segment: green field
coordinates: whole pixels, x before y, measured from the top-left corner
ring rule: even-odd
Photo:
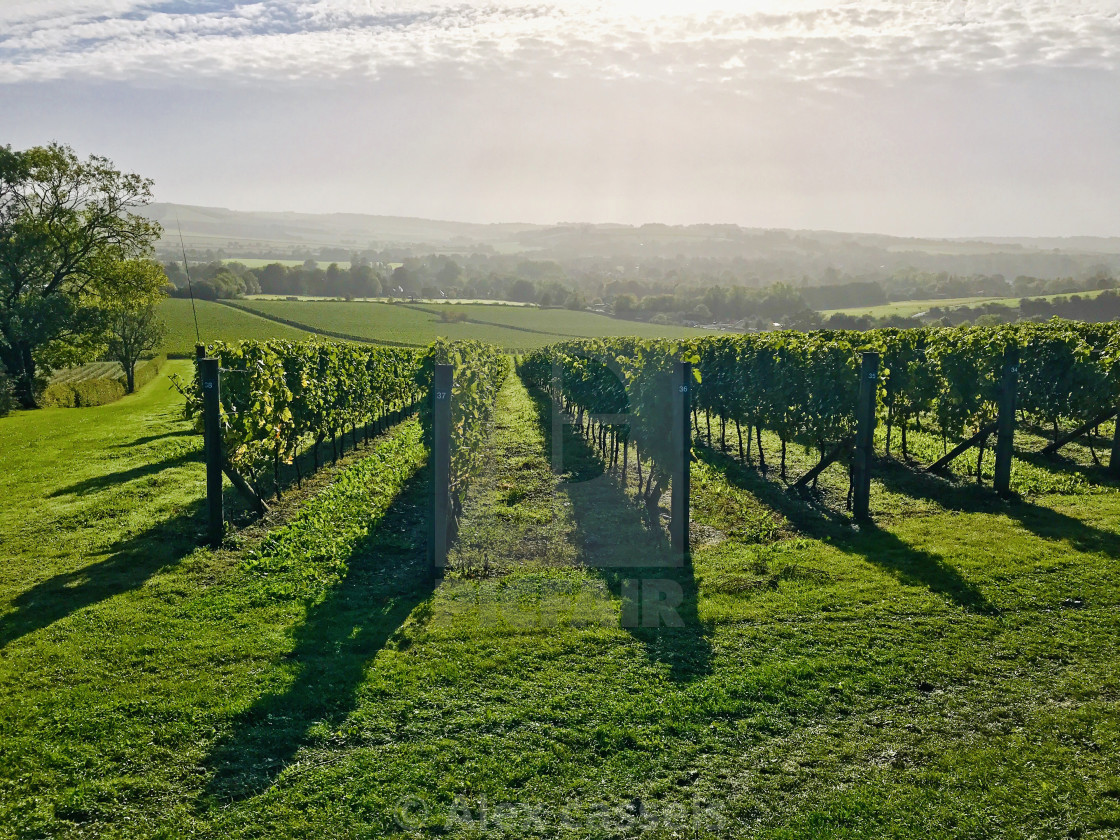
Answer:
[[[456,305],[465,304],[483,304],[493,306],[502,306],[536,308],[536,304],[524,302],[489,299],[467,299],[457,298],[452,300],[442,299],[411,298],[406,302],[420,304]],[[291,300],[293,297],[302,302],[316,301],[320,302],[345,300],[345,298],[335,295],[331,296],[315,295],[297,295],[267,294],[246,294],[243,299],[249,301],[272,300]],[[368,302],[386,302],[384,296],[374,298],[351,298],[351,301]]]
[[[687,567],[659,567],[664,551],[632,499],[633,462],[625,491],[570,425],[562,429],[562,472],[554,474],[550,407],[511,377],[503,389],[444,579],[432,586],[424,576],[428,475],[417,423],[409,419],[285,496],[264,521],[248,522],[227,493],[239,528],[219,551],[201,548],[203,475],[200,448],[164,373],[139,393],[99,408],[18,412],[0,423],[0,734],[0,837],[103,837],[802,838],[1115,837],[1120,826],[1120,487],[1104,480],[1081,445],[1053,464],[1020,452],[1020,500],[1004,501],[964,480],[934,478],[894,461],[878,467],[871,500],[876,525],[856,529],[843,511],[844,471],[830,467],[817,495],[799,496],[730,453],[697,442],[693,476],[694,554]],[[679,627],[642,627],[622,618],[629,578],[680,587]],[[793,475],[816,457],[790,451]]]
[[[256,299],[235,302],[237,306],[249,311],[299,324],[308,330],[331,332],[364,340],[426,345],[437,337],[478,340],[496,344],[512,350],[530,349],[568,338],[633,334],[645,337],[681,337],[703,334],[698,330],[625,321],[587,312],[473,304],[400,304],[328,301],[312,302]],[[445,307],[447,312],[467,314],[467,322],[443,323],[439,314]]]
[[[897,301],[882,305],[823,310],[819,313],[826,317],[836,313],[857,316],[866,316],[878,318],[893,316],[910,317],[936,307],[947,309],[988,304],[1014,308],[1018,308],[1021,297],[988,297],[979,296],[973,297]],[[1026,296],[1032,299],[1051,300],[1068,297],[1072,294],[1078,294],[1083,298],[1092,298],[1101,293],[1096,291],[1033,296]]]
[[[307,260],[295,259],[255,258],[229,258],[221,261],[225,263],[239,263],[249,268],[261,268],[267,265],[275,263],[289,267],[302,267]],[[349,260],[334,261],[317,260],[317,266],[325,270],[332,262],[337,264],[340,268],[349,269],[351,264]]]
[[[487,303],[450,303],[394,304],[375,302],[324,300],[295,301],[255,298],[223,303],[196,301],[202,341],[277,338],[300,340],[316,334],[360,340],[422,346],[441,336],[458,339],[469,338],[494,343],[511,350],[531,349],[568,338],[635,334],[644,337],[683,337],[702,334],[700,330],[619,320],[587,312]],[[195,332],[190,300],[177,298],[161,302],[161,314],[169,330],[160,352],[193,356]],[[467,315],[467,322],[444,323],[438,313],[444,310]]]
[[[310,337],[309,333],[221,304],[209,301],[196,301],[199,329],[203,341],[280,338],[298,340]],[[161,348],[161,352],[193,357],[196,340],[195,324],[190,299],[168,298],[160,303],[160,314],[167,327],[167,334]]]

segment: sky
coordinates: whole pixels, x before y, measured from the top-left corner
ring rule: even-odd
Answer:
[[[826,229],[920,236],[1120,235],[1120,5],[1114,0],[895,0],[891,2],[595,0],[564,2],[390,0],[0,0],[0,141],[19,149],[56,140],[155,179],[155,199],[235,209],[373,213],[480,222],[734,223],[750,227]]]

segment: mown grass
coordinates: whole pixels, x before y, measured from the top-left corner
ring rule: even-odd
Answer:
[[[645,337],[678,337],[701,334],[698,330],[622,321],[587,312],[473,304],[428,304],[327,301],[254,300],[238,301],[238,306],[252,312],[298,324],[307,330],[340,334],[363,340],[425,345],[439,337],[479,340],[514,350],[532,349],[570,337],[633,334]],[[440,315],[444,312],[467,316],[467,321],[445,322]]]
[[[273,338],[297,340],[310,338],[309,332],[281,324],[213,301],[194,301],[197,311],[199,332],[204,342],[250,339],[260,340]],[[196,341],[195,321],[190,299],[170,298],[160,302],[159,315],[168,328],[160,352],[193,358]]]
[[[814,493],[799,494],[717,446],[698,445],[694,471],[696,543],[690,564],[675,566],[660,527],[652,527],[617,473],[608,473],[575,428],[562,424],[555,442],[549,406],[511,377],[501,395],[493,431],[466,504],[451,568],[433,589],[424,572],[424,521],[429,488],[412,420],[358,452],[268,521],[239,532],[218,552],[192,546],[202,476],[198,463],[163,464],[184,426],[164,393],[154,390],[106,408],[69,410],[73,425],[48,434],[27,414],[12,436],[52,442],[84,472],[60,477],[54,449],[28,446],[19,500],[4,512],[0,654],[0,824],[12,836],[389,837],[1105,837],[1120,827],[1120,722],[1117,494],[1038,493],[1017,501],[895,464],[877,478],[874,527],[853,528],[831,470]],[[643,627],[631,579],[679,585],[681,627]],[[159,553],[122,556],[107,576],[98,555],[131,530]],[[87,519],[36,512],[79,491]],[[116,437],[129,460],[96,458]],[[164,492],[138,494],[152,481]]]
[[[683,327],[622,320],[605,315],[581,311],[562,309],[543,309],[512,306],[497,306],[485,304],[467,304],[442,303],[423,306],[437,315],[454,306],[453,312],[462,312],[477,322],[522,329],[530,329],[553,333],[563,337],[602,337],[622,334],[635,335],[645,338],[682,338],[698,335],[703,331]]]

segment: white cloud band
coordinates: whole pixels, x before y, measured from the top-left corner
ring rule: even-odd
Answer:
[[[824,83],[844,78],[894,80],[925,73],[970,73],[1035,66],[1116,69],[1120,64],[1120,14],[1111,3],[1076,0],[1049,2],[913,2],[845,3],[699,0],[678,13],[681,4],[643,0],[532,5],[504,2],[450,4],[420,0],[348,0],[236,2],[232,0],[11,0],[0,7],[0,83],[79,78],[213,78],[275,79],[373,76],[392,68],[476,70],[496,68],[506,73],[650,78],[687,84],[718,84],[745,91],[764,79]]]

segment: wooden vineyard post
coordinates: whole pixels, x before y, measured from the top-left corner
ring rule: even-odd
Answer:
[[[432,479],[433,487],[432,512],[430,519],[429,557],[431,573],[436,576],[446,566],[449,534],[451,399],[453,384],[453,366],[445,364],[435,364],[432,395],[433,405]]]
[[[673,549],[683,559],[688,557],[689,551],[690,475],[691,451],[691,394],[692,366],[690,362],[676,362],[674,366],[672,410],[672,459],[670,536]]]
[[[1015,421],[1015,407],[1017,392],[1019,361],[1018,347],[1008,347],[1005,356],[999,398],[997,421],[997,436],[993,487],[998,494],[1010,494],[1010,483]]]
[[[224,529],[224,519],[222,489],[222,445],[220,423],[220,383],[219,360],[215,358],[199,358],[198,363],[203,402],[204,438],[204,448],[206,467],[206,485],[208,520],[208,541],[213,546],[221,545]]]
[[[853,515],[856,520],[864,521],[869,519],[870,486],[876,416],[876,399],[880,356],[877,352],[863,352],[861,362],[860,381],[856,412],[857,430],[851,471],[853,488]]]

